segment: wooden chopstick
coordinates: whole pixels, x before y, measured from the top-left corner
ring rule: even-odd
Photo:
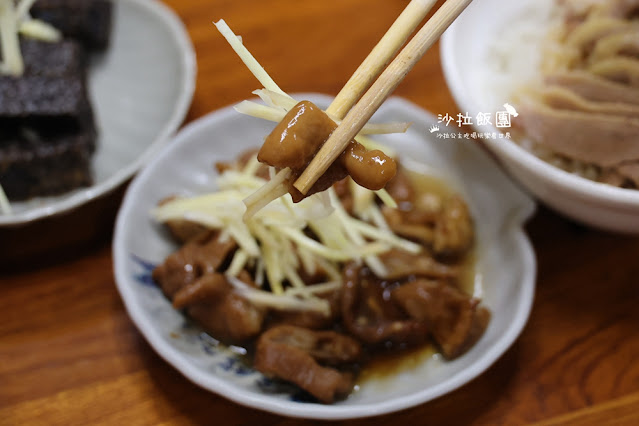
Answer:
[[[381,73],[392,58],[400,49],[419,24],[426,16],[437,0],[412,0],[406,7],[377,44],[343,87],[326,111],[331,116],[342,119]]]
[[[337,158],[377,110],[426,52],[473,0],[448,0],[441,6],[383,72],[379,78],[361,98],[331,135],[311,162],[293,185],[305,195],[317,180]]]

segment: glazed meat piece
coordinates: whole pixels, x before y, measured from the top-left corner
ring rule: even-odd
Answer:
[[[387,274],[385,279],[392,280],[405,279],[411,277],[450,278],[455,278],[458,273],[457,268],[439,262],[434,259],[427,253],[422,253],[414,254],[398,249],[393,249],[379,256],[387,270]]]
[[[184,243],[198,236],[207,232],[207,228],[204,226],[197,223],[181,219],[167,220],[165,224],[170,234],[177,242]],[[158,206],[163,206],[170,202],[179,198],[175,196],[170,196],[158,202]]]
[[[254,364],[256,369],[266,375],[271,376],[294,383],[314,396],[323,403],[330,403],[350,393],[353,386],[353,378],[351,374],[341,372],[333,368],[321,365],[328,365],[335,366],[354,363],[361,357],[361,348],[358,342],[351,338],[332,331],[314,331],[299,327],[288,325],[280,325],[265,331],[258,340],[255,355]]]
[[[457,196],[453,196],[446,200],[441,213],[435,225],[433,240],[433,249],[435,253],[445,255],[459,255],[463,254],[469,250],[473,243],[474,237],[473,225],[469,210],[464,200]]]
[[[292,169],[292,174],[289,178],[289,190],[295,203],[306,197],[295,189],[292,185],[301,174],[327,139],[337,126],[320,108],[307,101],[302,101],[292,108],[266,139],[258,154],[259,161],[279,169],[288,168]],[[382,189],[386,184],[396,173],[396,163],[379,150],[367,151],[362,145],[352,140],[343,153],[315,183],[306,196],[326,190],[333,184],[349,175],[360,185],[372,190]]]
[[[262,309],[258,308],[235,292],[232,286],[223,275],[215,273],[205,275],[177,291],[173,299],[173,305],[177,308],[185,308],[188,315],[202,325],[205,330],[214,337],[225,343],[242,343],[257,336],[261,331],[266,312]],[[246,279],[248,274],[241,278]]]
[[[319,297],[329,301],[331,314],[327,316],[322,313],[298,311],[273,311],[270,316],[271,324],[289,324],[314,330],[330,328],[334,324],[339,321],[341,313],[341,289],[324,294],[319,295]],[[304,282],[309,282],[303,278]]]
[[[466,203],[458,196],[447,197],[431,192],[416,192],[406,171],[400,169],[396,176],[388,185],[389,194],[399,198],[399,209],[382,208],[382,212],[389,226],[394,232],[403,237],[420,243],[430,248],[438,255],[458,255],[463,254],[472,246],[473,238],[473,224]]]
[[[471,298],[453,286],[441,281],[418,280],[413,282],[407,283],[394,290],[392,294],[393,301],[403,308],[412,318],[427,324],[435,340],[441,348],[444,355],[449,359],[458,357],[470,348],[481,336],[485,330],[490,319],[490,312],[485,308],[479,305],[479,300]]]
[[[392,197],[398,204],[400,210],[409,210],[416,197],[416,192],[414,186],[405,170],[400,167],[395,176],[391,179],[386,187],[387,190]]]
[[[207,232],[188,242],[178,250],[167,257],[164,262],[153,270],[153,278],[161,287],[166,296],[170,299],[174,298],[175,293],[204,275],[214,273],[237,247],[236,242],[230,238],[224,241],[220,240],[218,232]]]
[[[350,333],[362,342],[370,344],[380,344],[388,342],[411,345],[423,343],[428,339],[428,328],[424,322],[412,319],[393,303],[390,296],[392,291],[399,286],[400,282],[379,280],[366,268],[352,264],[346,266],[343,271],[342,318],[343,324]]]

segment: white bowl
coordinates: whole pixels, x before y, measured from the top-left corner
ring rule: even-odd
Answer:
[[[99,131],[97,149],[92,162],[95,183],[90,187],[80,189],[58,196],[36,198],[25,202],[12,202],[13,215],[0,215],[0,226],[13,226],[26,223],[68,211],[99,197],[109,192],[124,182],[153,157],[175,132],[183,120],[189,108],[195,85],[196,64],[193,47],[182,23],[172,11],[161,3],[153,0],[115,0],[111,43],[107,51],[93,60],[89,70],[89,90]]]
[[[486,144],[496,155],[504,166],[519,182],[547,205],[573,219],[595,227],[618,232],[639,233],[639,190],[622,189],[588,180],[555,167],[544,161],[512,142],[500,139],[485,139]],[[536,11],[531,6],[539,0],[510,1],[506,0],[475,0],[446,32],[442,39],[441,53],[444,72],[449,87],[461,111],[473,113],[494,111],[494,80],[489,73],[492,58],[488,51],[513,21],[523,16],[533,16]],[[492,126],[483,126],[479,131],[498,132]],[[530,49],[530,46],[518,46],[518,49]],[[499,105],[510,100],[502,99]]]
[[[151,270],[177,247],[148,214],[159,200],[171,194],[196,194],[214,190],[216,174],[211,166],[215,161],[233,159],[243,150],[259,146],[273,125],[260,120],[240,115],[229,107],[205,116],[183,129],[171,144],[138,175],[129,187],[117,219],[113,247],[114,268],[117,285],[131,318],[155,350],[191,381],[238,403],[289,416],[324,419],[339,419],[372,416],[402,409],[425,402],[458,388],[479,375],[501,356],[519,335],[528,317],[533,298],[536,269],[534,253],[522,227],[534,210],[534,202],[514,185],[482,150],[468,142],[444,143],[432,136],[427,130],[435,121],[430,114],[403,100],[394,98],[386,102],[374,119],[409,121],[415,123],[405,135],[391,135],[384,139],[397,149],[410,166],[417,165],[448,180],[469,202],[478,230],[478,271],[476,282],[482,286],[484,303],[493,311],[493,318],[484,336],[467,354],[451,362],[444,362],[438,356],[387,379],[367,382],[346,400],[332,405],[326,405],[295,401],[295,393],[278,393],[268,387],[270,383],[259,373],[240,364],[234,356],[209,344],[204,334],[194,326],[186,327],[183,315],[174,309],[150,277]],[[318,95],[299,95],[298,99],[310,99],[325,107],[331,99]]]

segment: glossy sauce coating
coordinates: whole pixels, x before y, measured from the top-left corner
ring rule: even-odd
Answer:
[[[287,167],[291,168],[293,172],[292,178],[299,176],[338,125],[318,107],[309,101],[302,101],[292,108],[266,139],[258,154],[259,161],[280,169]],[[372,190],[382,189],[390,179],[395,176],[397,169],[395,161],[379,150],[369,151],[362,145],[353,140],[335,163],[329,168],[330,175],[335,177],[328,182],[320,177],[317,184],[313,186],[307,195],[327,189],[335,181],[340,180],[348,173],[359,185]]]

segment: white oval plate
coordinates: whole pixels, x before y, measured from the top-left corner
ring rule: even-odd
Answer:
[[[111,42],[107,51],[102,55],[94,57],[89,70],[89,89],[99,133],[97,148],[92,161],[95,184],[87,188],[78,189],[59,196],[41,197],[22,202],[12,202],[13,214],[0,216],[0,226],[18,225],[71,210],[108,192],[124,182],[144,165],[169,141],[183,120],[189,108],[195,86],[196,64],[194,51],[188,35],[181,21],[169,8],[154,0],[114,0],[114,12]]]
[[[150,217],[149,211],[163,198],[172,194],[196,194],[214,190],[215,173],[212,166],[215,161],[234,159],[243,150],[259,146],[274,125],[250,117],[242,116],[229,107],[207,115],[183,129],[171,144],[139,174],[130,186],[118,215],[113,244],[114,267],[117,286],[133,321],[156,351],[190,380],[203,387],[241,404],[284,415],[320,419],[341,419],[372,416],[399,410],[425,402],[458,388],[479,375],[501,356],[518,336],[527,320],[533,299],[536,268],[534,253],[521,226],[535,210],[534,202],[516,187],[484,152],[471,142],[436,139],[427,130],[436,121],[431,115],[404,100],[393,98],[384,104],[374,119],[380,121],[411,121],[413,125],[406,134],[383,138],[399,151],[404,159],[446,179],[468,200],[477,225],[479,246],[477,282],[482,284],[485,304],[493,311],[493,318],[484,336],[467,354],[451,362],[445,362],[436,356],[415,367],[383,380],[367,382],[346,400],[332,405],[300,402],[294,390],[281,392],[259,373],[242,365],[232,354],[214,347],[197,327],[187,326],[183,315],[174,309],[150,277],[151,270],[177,247]],[[298,95],[297,99],[310,99],[325,107],[331,98],[318,95]]]
[[[497,40],[507,39],[509,32],[518,25],[549,21],[545,11],[550,0],[475,0],[451,26],[442,37],[441,49],[442,65],[448,86],[459,107],[472,115],[481,111],[496,113],[495,108],[513,100],[503,98],[503,89],[498,85],[504,81],[496,77],[499,73],[495,71],[497,62],[502,62],[491,51]],[[611,231],[639,234],[639,190],[623,189],[592,181],[560,169],[542,160],[517,144],[503,139],[485,139],[486,144],[497,156],[509,173],[532,193],[549,206],[569,217],[586,224]],[[530,39],[519,44],[513,54],[530,62],[529,69],[522,71],[529,77],[534,75],[535,62],[540,58],[538,40]],[[478,131],[499,132],[492,126],[476,126]]]

